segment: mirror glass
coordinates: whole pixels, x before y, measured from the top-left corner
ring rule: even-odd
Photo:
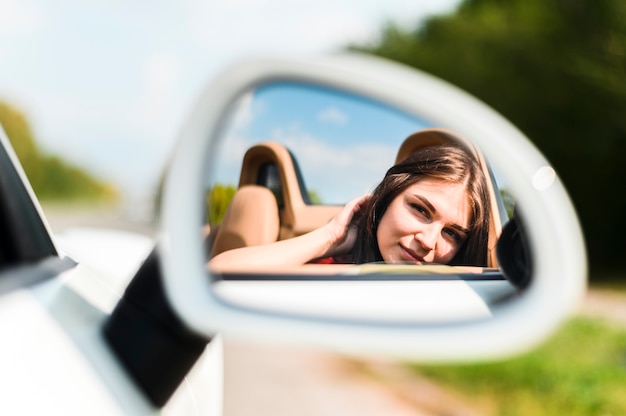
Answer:
[[[272,82],[245,93],[233,104],[223,122],[215,148],[207,158],[205,236],[207,267],[218,297],[236,307],[251,308],[261,313],[293,313],[324,318],[402,323],[460,322],[491,317],[499,305],[522,295],[530,280],[530,266],[520,221],[510,221],[516,211],[514,197],[506,190],[506,181],[461,132],[453,132],[422,117],[362,96],[322,86],[293,82]],[[482,200],[488,199],[482,237],[478,237],[475,212],[481,205],[473,210],[467,177],[462,176],[450,187],[439,186],[451,182],[425,173],[377,203],[385,208],[372,210],[373,244],[378,246],[378,253],[356,262],[354,252],[365,234],[350,230],[351,239],[338,254],[294,260],[294,248],[297,256],[319,242],[319,237],[299,238],[330,223],[350,201],[373,192],[391,167],[428,147],[431,153],[420,160],[438,157],[433,148],[452,142],[472,156],[484,180]],[[369,227],[360,210],[356,210],[353,229]],[[504,228],[507,243],[496,247]],[[414,178],[401,169],[394,177]],[[410,252],[397,256],[398,249]]]
[[[234,185],[238,184],[243,157],[246,151],[256,144],[268,141],[280,143],[294,155],[313,204],[334,205],[343,204],[364,193],[371,191],[392,164],[402,141],[410,134],[431,125],[426,121],[376,102],[350,94],[315,86],[292,83],[281,83],[262,86],[241,97],[235,106],[225,129],[219,157],[212,163],[213,171],[211,176],[213,183],[221,183]]]

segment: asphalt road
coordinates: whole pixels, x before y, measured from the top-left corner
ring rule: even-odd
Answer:
[[[225,382],[224,415],[229,416],[275,415],[280,416],[292,415],[309,416],[358,416],[381,415],[407,416],[453,414],[458,415],[471,413],[436,413],[405,396],[403,391],[386,385],[383,379],[368,371],[364,363],[320,350],[225,340]]]

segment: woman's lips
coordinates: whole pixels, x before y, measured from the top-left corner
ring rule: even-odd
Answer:
[[[408,261],[423,263],[424,259],[421,257],[414,251],[410,249],[403,246],[400,246],[401,250],[401,255]]]

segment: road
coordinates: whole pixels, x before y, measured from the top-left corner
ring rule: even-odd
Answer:
[[[359,360],[319,350],[311,349],[226,341],[225,350],[225,416],[271,415],[336,416],[379,415],[409,416],[428,415],[446,415],[467,416],[479,414],[451,393],[427,380],[417,377],[397,363],[379,359]]]

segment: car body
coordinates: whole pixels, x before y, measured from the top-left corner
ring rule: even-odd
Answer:
[[[1,384],[3,393],[2,413],[9,414],[153,414],[160,411],[165,414],[221,414],[221,342],[217,336],[198,360],[197,370],[185,380],[184,387],[173,393],[165,406],[156,406],[134,380],[104,336],[104,328],[134,273],[152,249],[153,241],[145,237],[115,231],[75,230],[57,238],[51,234],[45,218],[4,132],[0,129],[0,143],[2,247],[0,271],[0,325],[3,341],[0,350]],[[121,341],[132,343],[132,337]],[[76,256],[69,255],[68,251],[76,252]],[[202,365],[213,360],[213,365]]]

